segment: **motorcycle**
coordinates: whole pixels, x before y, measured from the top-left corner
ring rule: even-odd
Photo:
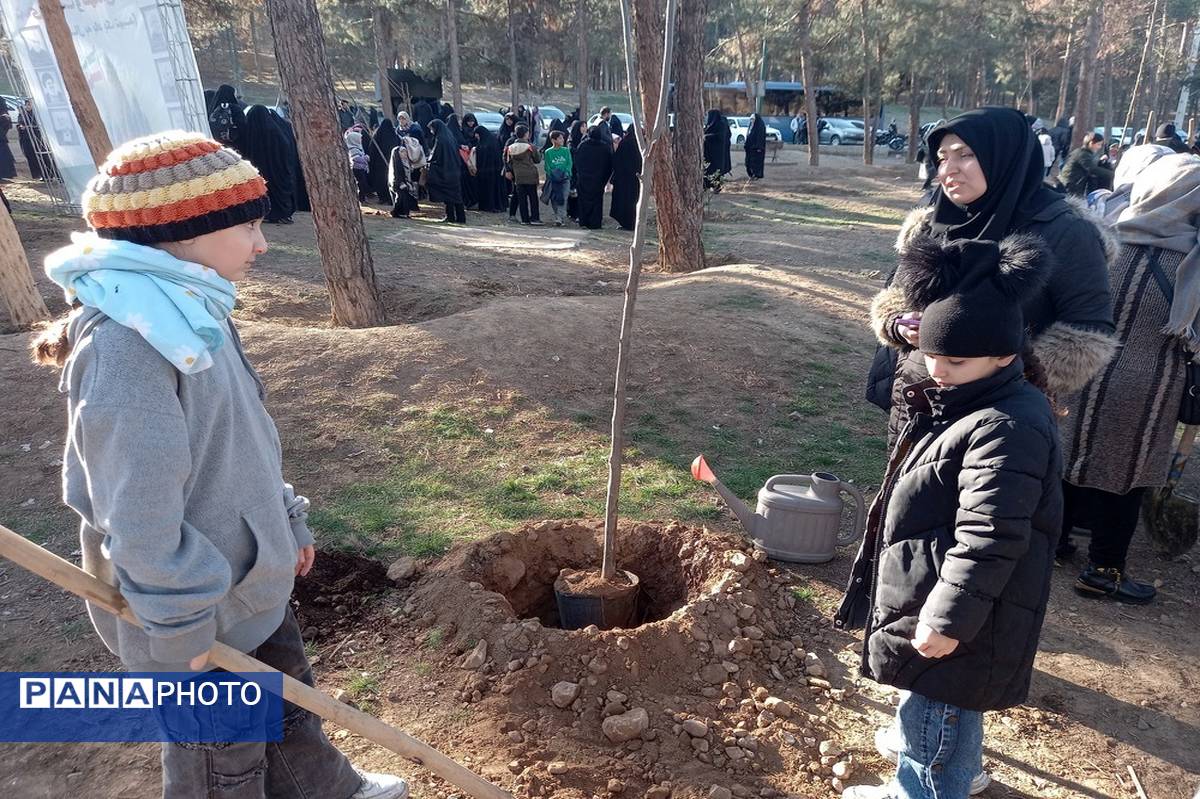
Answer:
[[[906,148],[907,144],[907,136],[892,129],[876,131],[875,142],[876,146],[887,146],[892,152],[899,152]]]

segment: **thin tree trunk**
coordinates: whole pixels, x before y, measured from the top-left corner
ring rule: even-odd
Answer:
[[[816,78],[811,41],[811,26],[814,0],[801,0],[798,19],[801,61],[801,80],[804,90],[805,119],[808,142],[808,158],[810,166],[819,166],[819,141],[816,96]]]
[[[579,97],[579,117],[586,122],[588,118],[588,94],[590,79],[590,66],[589,62],[586,0],[577,0],[576,13],[576,21],[578,48],[577,61],[577,76],[576,80]]]
[[[863,56],[863,67],[862,110],[864,122],[865,133],[863,145],[863,164],[873,164],[874,144],[874,116],[872,112],[871,67],[868,0],[860,0]]]
[[[1158,35],[1159,39],[1157,48],[1152,46],[1151,54],[1154,64],[1154,68],[1149,91],[1150,101],[1150,111],[1157,118],[1162,118],[1160,111],[1159,102],[1163,77],[1163,70],[1166,59],[1165,47],[1166,35],[1167,10],[1164,3],[1160,18]],[[1146,131],[1146,141],[1152,141],[1154,131],[1148,127]]]
[[[749,112],[758,112],[758,101],[761,95],[761,89],[751,70],[742,33],[742,28],[739,16],[737,3],[733,2],[730,7],[732,13],[742,78],[746,88],[747,99],[750,107]]]
[[[455,112],[461,118],[463,110],[460,57],[457,24],[457,0],[446,0],[446,13],[449,47],[451,80],[453,85],[452,94],[452,101]]]
[[[1128,128],[1134,125],[1139,111],[1139,101],[1145,69],[1154,33],[1154,26],[1158,14],[1159,0],[1154,0],[1148,19],[1146,37],[1135,81],[1130,97],[1130,102],[1124,123],[1124,127]],[[1130,132],[1131,137],[1136,137],[1136,130]],[[1153,132],[1147,131],[1148,135]]]
[[[507,0],[508,24],[508,31],[510,51],[509,56],[511,105],[510,110],[515,113],[519,104],[518,67],[518,59],[515,21],[514,17],[513,0]]]
[[[1175,122],[1177,130],[1184,129],[1185,119],[1190,101],[1191,83],[1196,74],[1197,61],[1200,56],[1200,30],[1197,25],[1197,21],[1189,21],[1188,26],[1190,37],[1185,77],[1181,82],[1179,98],[1176,111]]]
[[[919,143],[920,127],[920,115],[921,105],[918,93],[918,87],[920,80],[916,73],[914,68],[910,68],[908,144],[906,159],[906,163],[911,164],[915,162]]]
[[[26,328],[51,317],[37,290],[27,258],[14,223],[6,207],[0,202],[0,298],[7,309],[10,321],[19,328]]]
[[[39,0],[38,4],[55,59],[59,67],[69,100],[93,160],[98,169],[113,148],[110,138],[81,67],[62,4],[57,0]]]
[[[262,73],[259,50],[257,30],[257,15],[252,7],[249,11],[249,29],[254,72],[257,78],[261,79]]]
[[[652,187],[655,165],[654,150],[667,126],[666,101],[669,88],[677,0],[666,0],[662,52],[658,66],[661,72],[658,95],[652,98],[644,93],[640,105],[637,99],[638,73],[634,66],[634,46],[631,11],[628,0],[621,0],[622,19],[631,112],[638,133],[643,162],[639,199],[635,219],[634,237],[629,250],[629,270],[625,291],[617,357],[606,504],[605,530],[601,577],[610,581],[616,574],[615,540],[618,519],[619,495],[622,466],[626,404],[626,384],[630,358],[634,312],[642,264],[642,254],[649,209],[648,188]],[[653,68],[653,64],[643,64],[638,60],[643,73]],[[649,128],[643,122],[652,118]],[[650,34],[642,30],[641,39]]]
[[[1103,69],[1105,77],[1104,115],[1103,117],[1104,133],[1106,144],[1112,135],[1114,120],[1114,91],[1111,56],[1105,56],[1103,63]]]
[[[1076,120],[1073,129],[1071,148],[1075,149],[1081,145],[1085,133],[1090,133],[1094,126],[1093,121],[1095,115],[1094,102],[1094,95],[1096,68],[1081,58],[1074,116]],[[1103,8],[1102,3],[1097,3],[1095,8],[1089,13],[1083,38],[1084,45],[1083,51],[1087,53],[1099,53]]]
[[[240,96],[243,92],[243,77],[238,50],[237,34],[232,22],[229,22],[225,29],[225,36],[232,75],[232,83],[235,89],[236,94]]]
[[[381,4],[374,7],[373,14],[374,51],[376,62],[381,99],[381,106],[386,117],[394,120],[396,112],[393,104],[392,89],[392,83],[389,76],[389,69],[390,65],[386,54],[391,31],[389,12],[386,7]]]
[[[1030,115],[1036,117],[1037,115],[1037,100],[1035,84],[1035,64],[1034,60],[1033,49],[1027,38],[1024,45],[1025,54],[1024,58],[1026,73],[1026,87],[1022,94],[1028,94],[1029,99],[1027,108]]]
[[[1073,47],[1074,41],[1076,14],[1075,1],[1071,0],[1068,27],[1068,36],[1064,54],[1062,71],[1060,80],[1058,100],[1055,113],[1055,123],[1066,115],[1068,85],[1072,71]]]
[[[349,171],[347,150],[337,124],[336,103],[315,0],[266,0],[282,87],[291,104],[302,170],[306,175],[317,242],[330,295],[334,325],[354,327],[380,326],[386,320],[376,284],[373,264],[356,191]]]

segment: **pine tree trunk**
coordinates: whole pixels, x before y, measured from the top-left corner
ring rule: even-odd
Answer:
[[[14,223],[6,207],[0,201],[0,298],[7,309],[10,321],[19,328],[27,328],[36,323],[49,319],[50,315],[35,285],[27,258]]]
[[[704,268],[704,251],[702,239],[703,203],[703,181],[699,170],[702,163],[704,29],[708,0],[680,0],[671,72],[675,86],[675,128],[664,133],[652,156],[655,161],[653,189],[659,238],[659,268],[668,272],[686,272]],[[633,0],[633,12],[637,32],[638,78],[642,98],[657,98],[661,82],[665,5],[665,0]]]
[[[1094,95],[1096,67],[1081,58],[1074,116],[1076,120],[1073,129],[1071,149],[1081,146],[1084,135],[1092,131],[1095,113],[1094,104]],[[1087,53],[1098,53],[1102,26],[1103,5],[1098,2],[1095,8],[1089,12],[1083,37],[1083,51]]]
[[[39,6],[53,53],[63,79],[69,100],[95,165],[99,168],[113,148],[111,141],[82,69],[61,2],[57,0],[39,0]]]
[[[457,23],[457,0],[446,0],[446,13],[449,48],[452,89],[452,103],[456,114],[461,118],[463,111],[460,56]]]
[[[331,300],[333,323],[340,326],[357,327],[378,326],[386,321],[375,281],[373,264],[356,192],[348,166],[348,154],[337,124],[336,103],[315,0],[266,0],[282,88],[290,100],[302,168],[307,180],[318,247]]]
[[[386,116],[390,119],[394,119],[396,111],[393,104],[392,91],[392,85],[388,70],[391,65],[387,57],[388,43],[391,37],[390,13],[384,5],[377,5],[373,11],[374,48],[381,99],[381,106]]]
[[[262,73],[260,59],[258,38],[257,31],[257,16],[253,8],[249,12],[249,30],[251,46],[252,61],[255,75],[261,79]]]
[[[510,110],[515,113],[519,104],[518,67],[518,58],[516,36],[516,29],[514,15],[513,0],[508,0],[507,4],[508,20],[508,31],[510,52],[509,56],[511,101]]]
[[[814,0],[801,0],[798,19],[801,61],[801,80],[804,91],[805,118],[808,142],[807,146],[809,165],[815,167],[819,165],[819,151],[818,116],[816,100],[816,75],[811,40],[811,30]]]
[[[1104,60],[1103,67],[1105,79],[1104,116],[1103,115],[1104,134],[1107,148],[1108,141],[1112,136],[1114,121],[1114,84],[1113,79],[1111,57],[1107,55]]]
[[[1148,93],[1150,97],[1150,111],[1158,120],[1163,118],[1159,104],[1163,79],[1164,62],[1166,61],[1165,45],[1167,16],[1167,10],[1164,4],[1158,27],[1158,34],[1159,40],[1157,48],[1152,47],[1151,56],[1154,63],[1154,68]],[[1146,133],[1146,142],[1152,141],[1154,131],[1147,126]]]
[[[576,80],[579,96],[579,117],[586,122],[588,118],[588,92],[590,80],[586,0],[577,0],[576,13],[576,21],[578,48],[577,61],[577,76]]]

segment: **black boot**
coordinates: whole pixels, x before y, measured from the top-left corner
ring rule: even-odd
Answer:
[[[1075,589],[1078,594],[1091,598],[1107,598],[1129,604],[1147,604],[1153,601],[1157,592],[1152,585],[1135,581],[1127,577],[1120,569],[1100,567],[1090,563],[1080,574],[1075,584]]]

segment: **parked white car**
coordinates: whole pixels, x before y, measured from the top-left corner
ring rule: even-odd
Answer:
[[[613,112],[612,116],[616,116],[620,120],[623,129],[633,124],[633,118],[631,114],[619,112]],[[600,114],[596,113],[590,117],[587,124],[589,128],[594,126],[600,122]]]
[[[741,145],[745,143],[746,137],[749,131],[750,121],[750,117],[732,117],[727,117],[730,128],[733,143],[737,145]],[[766,128],[766,137],[769,142],[778,142],[782,141],[782,137],[781,133],[777,128],[768,125]]]

